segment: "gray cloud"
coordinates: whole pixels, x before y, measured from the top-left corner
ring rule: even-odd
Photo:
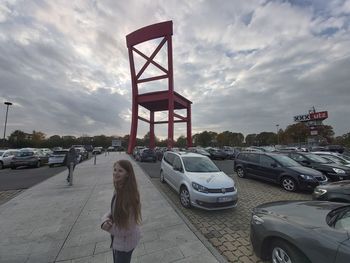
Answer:
[[[305,113],[313,106],[320,110],[328,110],[330,118],[324,122],[333,126],[337,135],[349,132],[348,117],[350,109],[347,105],[350,98],[349,92],[350,42],[349,25],[350,1],[167,1],[166,5],[161,1],[129,1],[125,3],[118,1],[68,1],[64,4],[52,1],[5,2],[0,12],[0,99],[15,102],[9,111],[8,134],[17,128],[26,131],[39,130],[49,135],[115,134],[124,135],[130,131],[131,88],[129,66],[125,35],[143,26],[172,19],[175,27],[173,39],[175,90],[193,101],[193,131],[213,130],[219,132],[226,130],[241,132],[245,134],[266,131],[274,131],[278,123],[282,129],[293,122],[292,116]],[[156,132],[158,137],[166,137],[166,126],[158,125]],[[164,88],[160,82],[143,87],[143,91]],[[176,125],[175,137],[186,133],[185,125]],[[138,136],[142,136],[148,131],[148,125],[140,122]],[[140,108],[141,115],[147,116],[148,112]],[[160,114],[159,118],[165,119],[167,114]]]

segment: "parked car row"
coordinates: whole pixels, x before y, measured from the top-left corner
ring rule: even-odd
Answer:
[[[280,152],[271,153],[260,151],[243,152],[235,159],[235,168],[239,177],[251,176],[279,183],[286,191],[293,191],[299,189],[314,189],[312,195],[313,201],[281,201],[262,204],[254,208],[251,215],[250,238],[255,254],[263,260],[270,260],[272,262],[309,263],[313,262],[324,263],[332,262],[337,263],[344,263],[349,262],[350,256],[350,186],[349,169],[346,156],[331,152],[308,152],[297,149],[284,149]]]
[[[13,157],[17,154],[19,150],[15,149],[9,149],[5,150],[0,150],[0,169],[7,168],[5,167],[10,167]]]
[[[30,167],[34,167],[38,168],[48,163],[49,155],[48,153],[45,153],[39,149],[31,148],[21,148],[12,159],[10,165],[11,169],[15,169],[18,167],[25,166]]]
[[[235,162],[238,168],[243,168],[237,170],[238,176],[243,177],[247,175],[263,178],[267,180],[280,183],[285,190],[292,191],[299,189],[314,189],[313,198],[336,201],[338,202],[312,201],[281,201],[262,204],[253,209],[251,217],[250,238],[255,254],[263,260],[271,260],[271,262],[306,263],[316,262],[321,263],[348,263],[350,256],[350,205],[342,202],[350,202],[350,181],[343,181],[328,183],[328,177],[322,172],[312,168],[304,166],[291,158],[288,154],[261,152],[252,152],[240,152]],[[207,157],[196,153],[166,151],[161,163],[160,181],[166,183],[178,193],[181,205],[186,208],[195,207],[208,210],[212,210],[236,207],[238,198],[234,181],[218,169],[214,163]],[[306,156],[313,160],[318,160],[317,156]],[[329,177],[336,180],[341,178]]]
[[[305,152],[300,153],[304,158],[288,153],[274,153],[259,151],[243,151],[235,158],[235,169],[239,177],[254,177],[280,184],[286,191],[295,191],[299,189],[314,189],[313,196],[314,201],[281,201],[262,204],[253,209],[251,217],[250,232],[250,238],[255,254],[263,260],[271,260],[271,262],[306,263],[316,262],[321,263],[348,263],[350,256],[350,205],[343,202],[350,202],[350,181],[345,180],[348,166],[339,168],[337,163],[331,163],[317,155]],[[161,163],[160,174],[160,181],[167,184],[178,193],[181,205],[186,208],[195,207],[207,210],[227,209],[236,207],[238,198],[236,185],[234,180],[221,171],[209,157],[201,154],[192,149],[186,152],[174,150],[164,152]],[[329,200],[337,202],[320,201],[316,200]],[[344,173],[336,169],[344,169]],[[329,182],[334,180],[338,182]]]
[[[234,171],[237,172],[238,177],[253,177],[279,184],[287,191],[295,191],[299,189],[307,190],[308,189],[313,190],[316,186],[325,184],[329,181],[337,181],[350,179],[350,167],[348,166],[341,165],[335,162],[324,158],[319,155],[307,152],[294,151],[282,152],[268,152],[246,151],[240,153],[235,160],[234,165]]]
[[[63,149],[60,147],[56,147],[52,150],[48,148],[30,148],[14,149],[0,150],[0,169],[8,167],[12,169],[16,169],[18,167],[40,167],[47,164],[51,167],[55,165],[62,165],[65,157],[69,149]],[[79,163],[89,158],[88,151],[83,146],[79,145],[73,145],[76,151],[77,155],[77,163]]]
[[[236,172],[238,177],[242,178],[247,177],[253,177],[279,184],[287,191],[295,191],[298,189],[312,189],[320,184],[324,184],[328,181],[327,177],[320,172],[316,170],[304,167],[289,157],[277,153],[255,152],[242,152],[237,157],[234,163],[234,169]]]

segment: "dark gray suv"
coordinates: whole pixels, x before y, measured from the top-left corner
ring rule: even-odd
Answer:
[[[310,190],[314,189],[318,185],[327,183],[327,177],[320,172],[311,168],[304,167],[289,157],[279,154],[263,152],[241,152],[236,158],[234,165],[234,169],[237,173],[238,177],[242,178],[248,176],[280,184],[286,191],[295,191],[299,189]]]

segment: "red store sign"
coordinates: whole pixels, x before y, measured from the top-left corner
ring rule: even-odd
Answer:
[[[328,118],[328,112],[326,111],[321,111],[323,112],[318,112],[310,113],[310,119],[313,120],[323,120]]]

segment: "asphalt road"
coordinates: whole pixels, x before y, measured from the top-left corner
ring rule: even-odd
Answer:
[[[49,178],[66,169],[68,169],[64,166],[59,166],[51,168],[47,166],[43,166],[39,168],[17,168],[15,171],[9,168],[0,170],[0,191],[15,190],[22,189],[26,189],[31,187]]]

